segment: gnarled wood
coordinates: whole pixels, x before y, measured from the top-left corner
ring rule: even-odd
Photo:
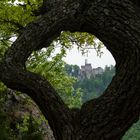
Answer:
[[[139,87],[140,81],[140,21],[139,6],[129,0],[107,0],[103,1],[99,0],[88,1],[82,0],[73,0],[58,2],[61,0],[54,0],[55,3],[50,3],[51,7],[46,10],[46,14],[43,15],[38,19],[28,25],[25,30],[7,52],[1,63],[0,72],[0,78],[8,87],[28,94],[37,104],[48,121],[54,133],[56,140],[119,140],[133,123],[139,118],[140,112],[140,89]],[[26,70],[24,66],[27,59],[33,51],[46,47],[63,31],[67,31],[68,30],[72,32],[78,31],[81,32],[87,32],[96,35],[105,44],[116,60],[116,74],[112,81],[112,82],[101,97],[92,100],[84,104],[80,110],[76,111],[72,111],[67,107],[47,80],[40,76]]]

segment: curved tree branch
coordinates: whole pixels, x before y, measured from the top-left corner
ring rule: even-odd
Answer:
[[[58,139],[62,139],[60,137],[63,131],[63,133],[67,133],[68,129],[67,126],[71,127],[72,130],[72,114],[71,112],[58,95],[51,85],[43,78],[36,74],[29,72],[25,69],[25,63],[27,59],[32,52],[33,51],[38,50],[44,47],[48,47],[53,40],[57,37],[58,37],[62,30],[65,29],[66,24],[68,21],[73,15],[70,13],[65,13],[68,12],[63,9],[62,10],[63,5],[60,5],[58,9],[53,9],[48,13],[47,14],[42,16],[38,19],[27,26],[24,31],[18,38],[8,51],[6,53],[1,63],[0,72],[0,77],[3,82],[10,88],[24,92],[28,94],[37,104],[40,108],[44,115],[48,120],[51,127],[54,133],[54,135],[58,137]],[[72,6],[69,8],[73,8]],[[75,4],[76,2],[72,3]],[[4,70],[4,75],[3,73]]]
[[[100,140],[119,140],[124,134],[127,129],[139,118],[140,112],[140,90],[139,86],[140,80],[140,38],[140,16],[133,4],[130,0],[125,0],[121,1],[113,0],[101,1],[97,0],[91,1],[79,0],[75,1],[73,0],[58,2],[61,0],[54,0],[54,4],[49,11],[34,22],[30,23],[12,46],[7,52],[1,63],[0,72],[0,79],[9,87],[27,93],[38,105],[45,116],[48,120],[50,125],[53,130],[56,139],[61,140],[93,140],[91,139]],[[66,31],[68,30],[72,32],[78,31],[81,32],[87,32],[96,35],[105,44],[116,60],[116,66],[117,70],[112,82],[102,96],[97,99],[92,100],[86,103],[82,106],[81,110],[74,113],[66,106],[51,85],[43,78],[36,74],[27,71],[24,67],[26,61],[32,51],[40,49],[43,47],[47,47],[62,31]]]

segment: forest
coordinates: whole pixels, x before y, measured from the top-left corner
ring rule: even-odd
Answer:
[[[75,65],[68,65],[68,64],[64,67],[66,67],[66,73],[67,71],[68,75],[70,75],[77,78],[79,80],[77,81],[76,81],[74,85],[74,89],[81,89],[79,90],[83,93],[82,98],[82,102],[85,102],[93,98],[96,98],[100,96],[110,83],[112,79],[112,78],[115,74],[115,67],[113,66],[106,66],[103,73],[101,74],[96,75],[95,77],[91,76],[90,78],[79,79],[78,76],[78,70],[80,69],[79,66]]]
[[[106,0],[104,1],[98,0],[11,0],[1,0],[0,3],[0,140],[91,140],[136,140],[140,139],[139,130],[140,124],[139,120],[140,112],[140,90],[139,86],[140,82],[140,7],[138,0]],[[106,66],[101,73],[90,75],[86,77],[80,77],[79,74],[80,67],[76,65],[70,65],[62,60],[74,46],[84,55],[94,48],[100,58],[102,55],[102,48],[105,47],[109,50],[116,62],[116,66]],[[101,40],[97,43],[97,39]],[[78,58],[75,55],[74,59]]]

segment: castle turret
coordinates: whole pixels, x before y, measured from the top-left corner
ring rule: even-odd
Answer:
[[[85,61],[85,65],[88,64],[88,60],[86,58]]]

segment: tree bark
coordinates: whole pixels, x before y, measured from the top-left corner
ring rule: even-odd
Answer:
[[[6,53],[3,59],[0,63],[1,64],[0,71],[0,78],[9,88],[27,93],[36,103],[48,121],[53,131],[56,140],[120,140],[131,125],[139,119],[140,111],[140,87],[139,89],[140,81],[140,22],[139,5],[131,0],[103,0],[105,1],[97,0],[71,0],[67,1],[53,0],[55,1],[48,0],[48,7],[46,7],[46,13],[42,15],[36,20],[29,24],[11,47]],[[27,59],[33,51],[38,50],[44,47],[48,47],[53,40],[60,35],[61,31],[82,32],[87,32],[95,35],[102,41],[115,58],[116,62],[116,73],[111,83],[101,97],[87,102],[82,106],[80,110],[73,111],[67,107],[47,80],[37,74],[27,71],[25,67],[25,63]]]

